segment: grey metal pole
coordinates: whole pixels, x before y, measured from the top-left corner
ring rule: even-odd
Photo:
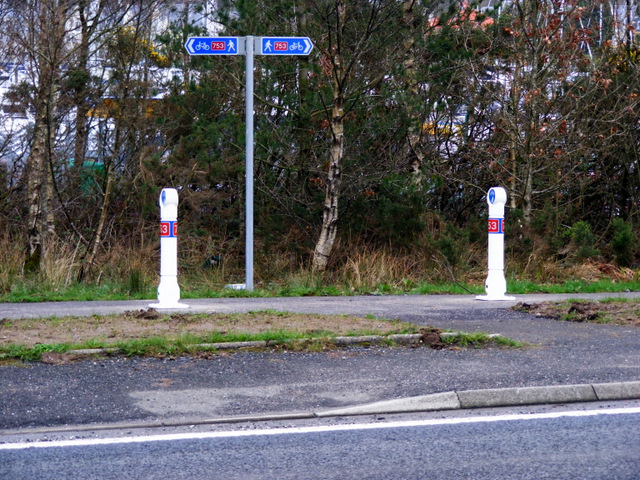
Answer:
[[[246,110],[245,114],[246,120],[246,175],[245,179],[246,187],[246,193],[245,198],[246,206],[245,229],[246,227],[245,250],[245,269],[246,273],[245,288],[248,291],[253,291],[254,233],[254,117],[254,47],[254,36],[246,36],[246,70],[245,74],[246,90]]]

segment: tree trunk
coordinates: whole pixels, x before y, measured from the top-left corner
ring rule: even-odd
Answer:
[[[54,197],[52,160],[53,145],[56,129],[54,112],[57,93],[56,66],[51,64],[44,64],[40,72],[40,83],[34,105],[36,111],[33,137],[30,153],[27,159],[25,170],[27,177],[28,219],[28,235],[26,256],[24,266],[26,271],[39,271],[42,260],[46,258],[49,240],[55,233],[53,205]]]
[[[424,163],[424,154],[421,147],[422,135],[422,108],[416,108],[416,103],[419,93],[419,84],[417,78],[417,62],[414,49],[416,34],[416,15],[414,8],[417,2],[416,0],[405,0],[403,4],[403,25],[406,31],[406,37],[403,43],[404,57],[403,63],[404,67],[405,83],[407,91],[410,95],[408,108],[409,124],[407,135],[408,135],[408,153],[411,159],[411,172],[414,176],[414,181],[419,184],[422,179],[422,167]]]
[[[37,113],[31,150],[26,165],[28,210],[28,234],[26,255],[24,267],[27,272],[39,271],[41,260],[44,254],[46,239],[46,233],[44,217],[47,204],[43,197],[49,190],[46,186],[47,179],[46,170],[47,163],[45,159],[47,138],[46,137],[46,127],[44,123],[46,119],[45,107],[40,101],[36,108]]]
[[[527,170],[525,173],[525,181],[523,197],[523,219],[524,223],[527,228],[530,226],[532,218],[533,204],[533,166],[529,163],[527,166]]]
[[[332,115],[331,128],[333,137],[330,155],[323,214],[323,220],[321,232],[315,248],[313,260],[313,270],[320,272],[325,270],[336,239],[339,214],[338,208],[341,179],[341,169],[344,152],[344,100],[340,94],[334,100]]]
[[[332,137],[325,194],[322,228],[316,244],[313,259],[312,271],[325,272],[336,238],[339,215],[338,205],[340,192],[342,163],[344,154],[344,118],[345,98],[344,93],[346,78],[344,62],[340,49],[344,24],[346,19],[346,0],[337,0],[336,4],[337,24],[336,43],[332,57],[333,64],[332,75],[333,100],[332,113],[330,124]]]
[[[55,234],[55,218],[53,210],[54,196],[53,175],[50,156],[50,145],[52,133],[48,131],[51,125],[43,122],[54,122],[47,113],[51,105],[42,104],[38,108],[45,112],[37,115],[36,125],[30,154],[27,160],[26,170],[27,174],[28,222],[28,235],[26,256],[24,267],[26,271],[32,272],[40,269],[41,260],[46,258],[50,240]],[[43,116],[49,120],[43,120]]]
[[[98,224],[91,243],[90,250],[85,263],[82,266],[79,277],[80,281],[95,262],[103,237],[107,220],[111,198],[113,190],[114,178],[113,180],[114,175],[112,169],[113,161],[110,161],[105,172],[106,176],[106,182],[102,205]]]
[[[105,173],[106,177],[103,197],[98,224],[90,243],[89,250],[85,258],[82,259],[82,265],[78,277],[78,281],[82,281],[91,270],[94,264],[104,237],[111,198],[113,194],[114,184],[115,179],[114,164],[118,155],[121,150],[122,134],[121,126],[116,121],[116,126],[113,155],[105,163]]]
[[[90,107],[89,103],[86,98],[90,73],[88,67],[90,38],[91,32],[86,15],[87,11],[87,0],[83,0],[78,3],[78,13],[80,21],[81,31],[81,39],[78,48],[78,63],[76,68],[78,76],[74,102],[76,110],[75,138],[74,151],[74,165],[79,172],[82,169],[85,158],[87,144],[88,128],[88,122],[87,117]]]

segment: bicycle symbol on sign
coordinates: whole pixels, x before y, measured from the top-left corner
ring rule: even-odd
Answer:
[[[201,50],[208,50],[211,48],[207,42],[201,41],[199,43],[195,45],[194,49],[198,51]]]
[[[290,50],[297,51],[295,50],[303,51],[304,49],[304,45],[300,42],[292,42],[290,46]]]

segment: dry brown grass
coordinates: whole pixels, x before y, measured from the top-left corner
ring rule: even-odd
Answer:
[[[357,252],[348,256],[346,261],[335,275],[341,279],[341,283],[348,285],[357,290],[364,290],[384,284],[398,287],[404,285],[408,281],[418,279],[419,263],[417,258],[405,255],[395,256],[387,249],[364,252]]]
[[[24,251],[14,242],[3,236],[0,240],[0,291],[5,292],[10,291],[12,285],[23,276]]]
[[[638,278],[638,272],[626,267],[619,267],[611,263],[590,261],[586,263],[574,266],[568,269],[567,274],[570,278],[574,278],[589,281],[595,281],[604,279],[608,279],[614,281],[636,281]]]
[[[486,276],[486,249],[480,244],[465,244],[456,250],[456,260],[453,265],[435,246],[432,237],[438,232],[428,231],[411,247],[400,249],[386,245],[375,247],[362,243],[350,244],[343,240],[337,244],[329,270],[322,275],[313,274],[310,267],[311,252],[295,246],[292,250],[268,249],[257,239],[255,254],[255,279],[257,288],[304,286],[311,290],[317,287],[334,285],[340,290],[371,291],[378,289],[400,290],[423,283],[439,284],[453,281],[481,286]],[[182,283],[195,290],[220,290],[228,283],[241,283],[244,278],[244,245],[239,239],[224,241],[211,236],[189,237],[185,235],[179,238],[179,270]],[[83,280],[88,285],[109,284],[122,285],[124,290],[134,291],[142,289],[153,290],[158,283],[159,265],[159,240],[151,230],[139,238],[124,240],[118,244],[105,244],[94,265],[87,269],[88,273]],[[24,252],[21,244],[3,236],[0,240],[0,292],[10,292],[13,286],[24,281],[50,289],[64,289],[75,282],[81,269],[82,248],[77,245],[67,245],[62,239],[50,248],[51,255],[43,261],[40,274],[27,277],[23,271]],[[506,251],[506,272],[509,277],[541,283],[561,283],[572,279],[588,281],[607,279],[615,281],[637,281],[639,271],[619,267],[607,262],[587,261],[577,265],[559,261],[540,250],[521,258],[514,258]],[[220,255],[221,263],[213,268],[205,268],[205,261],[213,255]],[[284,240],[278,248],[286,248]]]

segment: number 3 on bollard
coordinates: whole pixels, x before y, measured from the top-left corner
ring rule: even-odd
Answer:
[[[160,223],[160,237],[177,237],[177,229],[178,225],[176,221],[168,221]]]
[[[489,218],[488,221],[488,233],[500,234],[504,233],[504,219],[498,218]]]

